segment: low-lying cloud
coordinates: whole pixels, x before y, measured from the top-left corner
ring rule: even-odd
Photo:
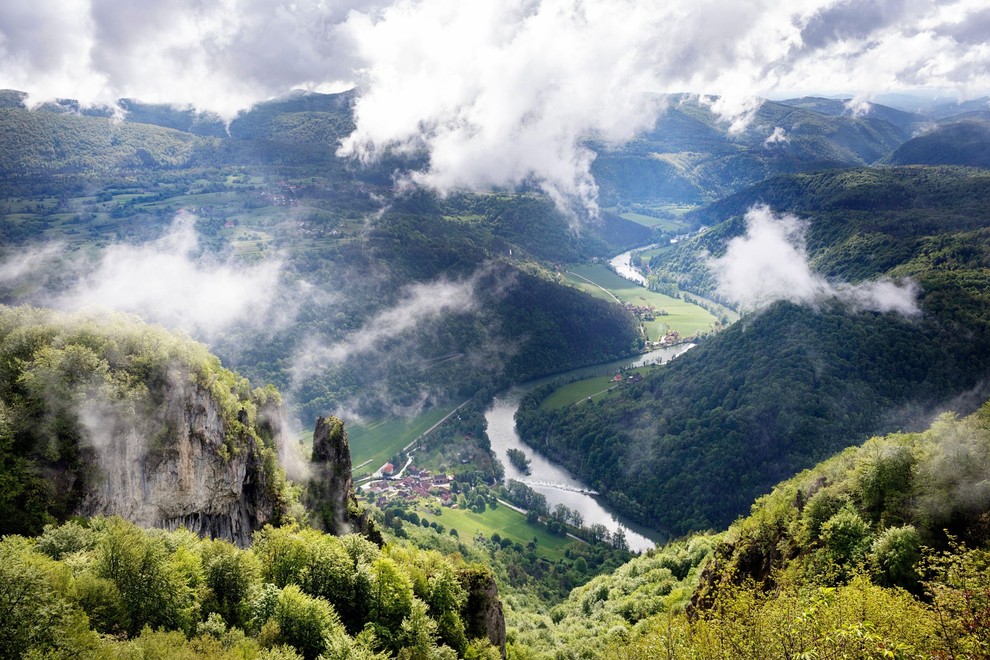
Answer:
[[[990,52],[981,29],[989,15],[982,0],[800,0],[784,3],[773,0],[380,0],[302,1],[277,5],[261,0],[164,0],[150,4],[124,0],[83,0],[71,3],[30,0],[0,2],[0,87],[27,90],[36,102],[64,96],[88,103],[115,103],[120,97],[191,106],[230,118],[254,103],[297,89],[328,91],[357,86],[357,127],[342,152],[371,160],[392,149],[428,153],[428,166],[403,180],[442,190],[535,185],[566,206],[596,207],[588,140],[622,142],[653,123],[662,109],[660,94],[686,92],[710,95],[713,110],[739,129],[759,106],[758,97],[786,94],[854,94],[859,102],[877,93],[918,89],[973,97],[990,90]]]
[[[421,323],[450,311],[469,312],[475,309],[474,279],[457,282],[442,280],[411,285],[403,291],[400,303],[378,313],[340,342],[325,345],[316,338],[310,338],[297,353],[291,370],[293,382],[299,383],[351,358],[379,350],[384,340],[400,338]]]
[[[767,206],[755,206],[746,213],[746,233],[730,240],[723,256],[709,260],[709,267],[717,281],[717,292],[744,311],[754,311],[780,300],[806,305],[814,305],[829,299],[839,299],[858,310],[898,313],[907,317],[921,314],[916,302],[918,287],[913,281],[907,280],[897,282],[887,279],[856,284],[830,282],[811,268],[805,243],[805,225],[791,214],[776,215]]]
[[[68,288],[60,292],[42,291],[28,296],[30,302],[65,310],[103,309],[137,314],[146,321],[185,331],[201,340],[209,341],[233,326],[272,330],[282,327],[294,317],[294,308],[280,292],[281,263],[274,259],[251,265],[201,254],[193,215],[181,211],[163,237],[143,244],[112,244],[91,260],[77,253],[67,254],[62,245],[48,245],[12,256],[0,265],[0,283],[9,286],[24,286],[33,278],[49,276],[54,269],[63,281],[70,281]]]

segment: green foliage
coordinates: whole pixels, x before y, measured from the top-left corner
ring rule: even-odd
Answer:
[[[195,577],[184,573],[181,563],[182,554],[170,552],[164,538],[148,535],[132,524],[119,519],[107,519],[96,547],[94,575],[112,582],[120,596],[120,610],[125,616],[120,622],[121,629],[134,636],[146,626],[191,632],[198,614],[194,589]]]
[[[277,640],[293,647],[301,653],[306,660],[312,660],[326,651],[332,642],[332,638],[343,634],[343,629],[338,617],[330,603],[323,599],[313,597],[303,593],[296,585],[289,585],[281,591],[274,613],[273,620],[278,626]]]
[[[258,458],[259,480],[268,490],[258,495],[268,499],[278,517],[286,514],[288,504],[284,476],[271,446],[266,446],[258,422],[258,408],[270,400],[271,392],[251,389],[247,380],[221,367],[219,360],[200,344],[124,315],[63,314],[32,308],[0,307],[0,483],[10,485],[0,493],[0,533],[41,533],[44,526],[54,520],[65,520],[79,509],[84,496],[103,481],[97,448],[112,442],[111,438],[130,438],[141,446],[133,448],[141,460],[154,460],[167,453],[178,439],[167,401],[187,388],[208,393],[218,410],[225,435],[216,460],[251,452]],[[41,545],[57,559],[61,553],[81,549],[85,532],[56,529],[64,538],[47,535]]]
[[[70,655],[82,651],[93,639],[87,635],[86,618],[70,599],[71,575],[68,567],[38,553],[22,537],[6,537],[0,543],[0,620],[4,621],[0,629],[0,657],[23,657],[30,650]]]
[[[913,525],[905,525],[901,527],[890,527],[877,536],[870,547],[869,563],[874,573],[874,580],[883,587],[900,587],[913,592],[918,586],[920,576],[917,567],[922,558],[920,536]]]
[[[240,551],[233,545],[223,541],[214,541],[208,545],[205,541],[201,551],[204,578],[203,583],[210,590],[203,600],[203,613],[218,614],[227,625],[246,628],[250,621],[251,613],[248,607],[249,597],[260,585],[260,563],[252,551]]]
[[[987,278],[990,178],[984,169],[914,167],[831,171],[777,178],[713,205],[696,217],[701,221],[730,220],[653,258],[651,267],[683,278],[681,285],[711,292],[701,252],[720,255],[729,239],[744,232],[741,214],[759,200],[809,218],[806,237],[812,263],[822,275],[853,281],[884,276],[914,278],[921,287],[922,319],[909,321],[888,314],[856,313],[837,301],[823,302],[814,310],[780,303],[747,317],[636,385],[615,391],[607,401],[559,410],[532,410],[524,404],[516,423],[525,440],[579,474],[627,515],[677,533],[724,526],[776,482],[877,431],[920,426],[929,408],[980,385],[990,353],[990,282]],[[895,452],[862,475],[869,482],[864,519],[889,525],[903,523],[908,502],[890,500],[888,485],[921,476]],[[919,411],[918,415],[890,415],[894,410]],[[952,470],[944,470],[939,478],[951,479]]]
[[[118,518],[97,518],[48,528],[38,540],[9,536],[0,541],[0,614],[5,622],[0,635],[0,656],[80,657],[341,658],[368,660],[389,658],[455,658],[474,647],[487,654],[485,644],[469,642],[468,609],[468,593],[459,559],[409,547],[383,550],[359,536],[331,537],[312,530],[266,528],[256,534],[254,549],[241,549],[222,541],[200,539],[188,531],[143,530]]]

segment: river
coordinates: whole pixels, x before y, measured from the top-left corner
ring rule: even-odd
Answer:
[[[524,443],[516,432],[514,416],[523,396],[537,386],[558,379],[569,380],[576,377],[611,376],[621,367],[632,367],[664,363],[689,349],[691,343],[657,350],[632,358],[575,370],[513,387],[497,395],[486,413],[487,431],[493,452],[504,465],[506,480],[513,479],[524,483],[545,496],[551,511],[558,503],[580,512],[586,527],[599,522],[612,532],[622,529],[631,550],[642,552],[665,540],[662,534],[624,519],[608,506],[602,497],[590,494],[590,487]],[[524,474],[507,460],[506,451],[510,448],[521,449],[531,460],[529,475]]]
[[[640,272],[631,265],[631,259],[633,254],[654,248],[659,246],[659,244],[655,244],[636,248],[613,257],[609,262],[615,272],[624,278],[637,283],[643,286],[647,286],[647,280]]]

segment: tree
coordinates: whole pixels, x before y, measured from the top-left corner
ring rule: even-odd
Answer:
[[[311,660],[324,653],[335,638],[339,638],[343,633],[342,625],[330,603],[320,598],[315,598],[303,593],[297,585],[290,585],[281,591],[274,616],[280,640],[296,648],[307,660]]]
[[[396,634],[400,629],[402,622],[410,613],[413,599],[412,581],[394,560],[389,557],[381,556],[371,565],[371,599],[370,618],[375,625],[376,635],[383,644],[394,651],[398,648]]]
[[[120,594],[125,618],[121,625],[129,634],[136,635],[145,625],[173,630],[191,631],[194,623],[194,608],[196,604],[193,591],[186,577],[172,561],[162,536],[150,536],[132,524],[118,518],[105,519],[98,535],[96,575],[114,583]]]
[[[920,536],[914,526],[906,525],[901,527],[889,528],[883,531],[873,542],[869,554],[869,561],[875,580],[884,587],[900,587],[913,592],[918,589],[920,576],[916,567],[922,557]]]
[[[260,563],[251,550],[239,550],[231,544],[223,541],[204,542],[203,557],[204,581],[209,590],[209,594],[204,600],[203,609],[207,612],[214,612],[220,615],[228,625],[243,628],[247,626],[250,616],[248,597],[260,582]]]

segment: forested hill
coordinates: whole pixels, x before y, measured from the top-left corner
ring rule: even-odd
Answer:
[[[518,627],[517,643],[540,659],[552,657],[553,647],[579,648],[592,657],[621,658],[678,658],[721,657],[726,647],[732,648],[732,657],[777,658],[781,648],[815,657],[984,657],[989,632],[984,622],[990,591],[990,526],[990,495],[984,486],[990,474],[990,403],[963,419],[947,413],[922,432],[889,434],[848,449],[782,483],[754,503],[749,514],[718,535],[696,535],[653,551],[572,591],[568,599],[549,613],[530,612]]]
[[[796,200],[778,209],[799,211],[811,208],[800,191],[856,202],[823,204],[821,213],[809,213],[808,243],[814,265],[827,274],[853,280],[878,274],[913,276],[921,287],[922,318],[909,320],[894,315],[852,311],[836,300],[815,309],[780,303],[749,317],[642,382],[622,388],[602,403],[546,412],[534,399],[525,403],[517,420],[525,438],[579,473],[621,509],[643,521],[679,532],[724,526],[778,480],[876,432],[902,427],[911,413],[923,414],[985,382],[990,356],[990,217],[985,170],[921,169],[837,172],[775,179],[759,189],[777,193],[767,201]],[[702,245],[742,232],[739,218],[706,233]],[[887,206],[881,182],[897,178],[906,194]],[[762,199],[756,190],[722,205],[744,208],[743,198]]]
[[[607,204],[619,199],[640,202],[711,202],[776,175],[829,168],[868,165],[886,156],[911,136],[897,111],[871,113],[863,117],[843,116],[828,109],[797,107],[765,100],[748,125],[740,129],[725,122],[696,96],[674,95],[667,99],[668,107],[651,130],[617,148],[597,147],[598,155],[592,169]]]
[[[981,121],[976,119],[953,121],[940,126],[903,144],[885,160],[893,165],[921,164],[936,165],[942,164],[982,167],[990,167],[990,123],[984,117]]]
[[[661,280],[670,279],[693,291],[715,295],[714,282],[702,255],[722,256],[728,240],[745,232],[744,213],[756,204],[765,204],[777,213],[786,212],[808,219],[805,235],[810,260],[815,269],[825,276],[856,282],[886,273],[905,274],[931,270],[926,261],[936,258],[930,253],[949,236],[963,235],[986,228],[990,211],[990,171],[976,168],[908,166],[835,170],[775,177],[690,214],[695,223],[712,226],[705,232],[660,252],[648,264]],[[916,267],[907,265],[919,259]]]

